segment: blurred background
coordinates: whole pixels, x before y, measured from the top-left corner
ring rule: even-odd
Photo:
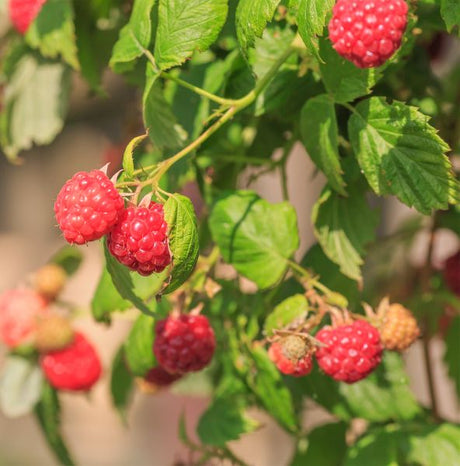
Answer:
[[[98,168],[120,155],[120,145],[126,142],[126,118],[136,118],[138,97],[119,77],[107,72],[105,79],[106,99],[91,96],[85,84],[75,78],[69,114],[65,129],[50,146],[37,148],[23,154],[23,163],[19,166],[10,165],[4,157],[0,157],[0,195],[2,200],[0,222],[0,293],[23,282],[55,252],[64,244],[55,225],[52,202],[63,183],[77,171]],[[166,390],[150,396],[137,392],[128,419],[130,425],[126,429],[111,406],[108,385],[108,370],[114,354],[130,328],[129,320],[115,318],[111,327],[94,323],[89,314],[89,305],[102,269],[102,251],[98,243],[83,248],[84,260],[82,267],[69,282],[62,299],[77,303],[87,317],[78,320],[77,326],[83,329],[98,348],[106,370],[106,375],[89,396],[62,393],[64,434],[78,464],[87,466],[108,465],[168,465],[188,460],[188,452],[177,439],[178,419],[183,411],[186,415],[190,434],[208,401],[205,397],[185,395]],[[11,420],[0,416],[0,465],[56,465],[32,416]],[[290,198],[297,210],[301,240],[299,259],[314,242],[310,220],[311,208],[325,181],[315,172],[303,147],[297,145],[289,159],[288,174]],[[294,448],[290,438],[271,420],[254,411],[254,416],[262,422],[262,428],[232,445],[235,452],[250,464],[259,466],[277,466],[287,464]],[[441,415],[449,420],[460,422],[460,408],[442,362],[443,343],[435,338],[432,342],[432,354]],[[429,397],[421,345],[417,343],[404,356],[413,389],[420,401],[428,405]],[[381,204],[382,216],[380,235],[390,234],[414,212],[389,198]],[[282,201],[281,186],[277,174],[269,174],[260,177],[250,186],[271,202]],[[435,263],[439,265],[458,248],[458,240],[446,231],[441,233],[434,252]],[[446,46],[437,70],[439,74],[460,60],[459,43]],[[328,415],[313,404],[305,412],[305,426],[321,424]],[[415,242],[410,255],[414,264],[422,263],[427,243],[422,234]],[[242,177],[240,184],[246,186],[251,174],[249,169]],[[4,17],[0,12],[0,29],[5,27]]]

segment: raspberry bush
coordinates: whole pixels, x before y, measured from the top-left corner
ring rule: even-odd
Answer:
[[[186,395],[199,380],[210,402],[197,425],[195,441],[188,437],[183,420],[177,421],[180,438],[190,450],[190,464],[247,464],[228,443],[263,427],[248,414],[250,408],[262,409],[292,437],[292,455],[285,463],[331,466],[400,465],[444,466],[458,464],[460,452],[460,418],[445,419],[439,405],[435,363],[444,365],[455,393],[460,396],[459,346],[460,320],[460,191],[459,174],[460,146],[459,41],[460,3],[450,0],[108,0],[93,2],[71,0],[10,0],[5,4],[12,26],[2,39],[0,145],[9,162],[27,162],[27,150],[34,145],[51,144],[65,126],[73,82],[84,83],[88,92],[109,100],[104,75],[119,73],[133,92],[136,111],[127,116],[122,145],[114,142],[89,171],[70,173],[55,196],[54,212],[63,246],[48,262],[0,296],[0,338],[8,353],[0,379],[0,409],[11,418],[34,412],[53,452],[62,464],[78,464],[78,451],[70,452],[60,431],[60,392],[87,393],[98,383],[108,385],[114,408],[126,418],[134,391],[152,395],[173,388]],[[60,296],[85,256],[84,244],[99,240],[104,266],[89,310],[95,321],[109,326],[115,318],[133,319],[129,333],[107,368],[100,362],[98,344],[79,329],[80,303],[68,303]],[[323,186],[310,213],[302,206],[294,208],[287,165],[301,145]],[[419,364],[424,366],[430,398],[428,405],[415,398],[405,371],[405,353],[413,344],[422,348]],[[268,173],[279,181],[283,202],[270,203],[253,190],[253,182]],[[304,422],[313,401],[329,413],[328,421],[306,428]],[[308,216],[316,244],[301,248],[298,219]],[[385,222],[397,204],[407,209],[409,219],[390,231]],[[431,352],[433,339],[443,344],[443,362],[435,360]],[[448,235],[450,252],[438,252]],[[423,245],[422,260],[413,259]]]

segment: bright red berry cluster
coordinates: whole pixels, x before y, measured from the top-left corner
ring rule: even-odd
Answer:
[[[158,273],[164,270],[171,262],[171,255],[169,249],[167,235],[167,225],[164,219],[163,205],[151,202],[149,207],[130,207],[124,210],[118,222],[107,237],[109,252],[121,263],[143,275],[149,275],[154,272]]]
[[[379,332],[374,326],[363,320],[357,320],[352,323],[347,325],[341,325],[334,327],[327,326],[321,329],[316,335],[316,339],[325,345],[319,347],[315,353],[318,364],[325,373],[336,380],[348,383],[354,383],[364,378],[368,375],[378,366],[381,361],[383,349],[380,338]]]
[[[334,48],[341,56],[354,63],[357,67],[364,68],[378,67],[387,61],[401,45],[401,40],[407,25],[408,6],[404,0],[338,0],[333,10],[333,16],[329,24],[329,36]]]
[[[38,15],[42,7],[46,0],[9,0],[9,15],[12,23],[16,30],[22,34],[25,34],[30,25]]]
[[[64,348],[59,350],[49,352],[43,356],[40,363],[43,371],[46,378],[53,387],[60,390],[77,391],[87,391],[97,382],[100,377],[102,369],[100,360],[98,355],[94,348],[82,333],[76,332],[72,343]]]
[[[311,372],[313,365],[311,354],[308,352],[298,359],[293,358],[288,356],[284,350],[282,343],[277,341],[277,342],[272,343],[268,351],[269,357],[275,364],[281,373],[297,377],[307,375]]]
[[[63,233],[66,240],[70,243],[83,244],[100,238],[107,234],[117,222],[125,206],[122,198],[109,178],[100,170],[94,170],[90,172],[78,172],[69,180],[65,184],[60,191],[55,202],[54,209],[58,224]]]
[[[460,251],[459,251],[447,259],[445,263],[444,272],[444,277],[446,284],[451,290],[454,293],[458,296],[460,296]]]
[[[153,202],[146,206],[132,206],[125,208],[123,199],[110,179],[100,170],[94,170],[90,172],[79,172],[67,181],[58,194],[54,207],[56,218],[65,238],[69,243],[82,244],[107,236],[108,247],[110,252],[119,262],[142,275],[148,275],[161,272],[170,264],[172,259],[168,242],[168,226],[164,219],[163,205]]]
[[[159,364],[167,371],[172,374],[183,374],[189,372],[198,371],[204,368],[211,361],[216,345],[214,332],[207,318],[201,315],[182,314],[178,316],[170,316],[163,320],[158,321],[155,328],[156,335],[153,350]]]

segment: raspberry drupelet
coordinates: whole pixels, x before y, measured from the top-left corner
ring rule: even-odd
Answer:
[[[335,50],[342,56],[360,68],[369,68],[381,66],[393,55],[400,46],[407,24],[408,6],[404,0],[338,0],[333,10],[333,15],[328,27],[329,31],[329,37]]]
[[[121,263],[144,276],[154,273],[161,273],[171,262],[171,254],[169,248],[167,235],[168,227],[164,219],[163,205],[152,201],[148,207],[134,206],[126,208],[121,215],[120,220],[106,238],[110,253]]]

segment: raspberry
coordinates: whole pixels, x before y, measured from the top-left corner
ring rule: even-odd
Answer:
[[[297,377],[303,376],[309,374],[313,368],[311,353],[304,339],[297,336],[289,336],[281,340],[274,342],[270,347],[268,351],[269,357],[283,374],[290,375]]]
[[[78,391],[87,391],[96,383],[101,374],[101,363],[98,355],[93,347],[82,333],[76,332],[72,343],[63,349],[50,352],[41,358],[41,366],[46,378],[54,388],[61,390]]]
[[[181,374],[194,371],[198,371],[208,365],[212,358],[215,348],[215,339],[214,332],[206,317],[201,315],[187,315],[183,314],[177,317],[169,316],[168,318],[158,321],[155,328],[156,336],[153,349],[159,364],[168,372],[172,374]]]
[[[460,296],[460,251],[450,257],[446,260],[443,273],[445,282],[448,287],[452,292],[458,296]]]
[[[381,341],[385,349],[398,351],[402,351],[406,349],[417,339],[420,334],[420,330],[414,317],[411,312],[400,304],[391,304],[386,310],[379,328],[380,332]]]
[[[16,30],[22,34],[25,34],[30,25],[35,19],[38,15],[42,7],[46,0],[9,0],[9,13],[11,21],[14,26]]]
[[[62,290],[67,279],[67,274],[63,268],[55,264],[47,264],[39,269],[36,273],[34,279],[34,287],[37,292],[44,297],[50,300],[54,300]]]
[[[333,327],[327,326],[320,330],[316,335],[317,340],[327,345],[318,348],[315,354],[320,368],[328,375],[336,380],[348,383],[354,383],[364,378],[376,368],[381,361],[383,347],[382,346],[378,330],[370,324],[363,320],[356,320],[352,324]]]
[[[121,263],[145,276],[163,271],[171,262],[171,256],[168,244],[167,233],[168,226],[164,220],[163,205],[151,202],[149,207],[130,207],[124,210],[119,221],[107,237],[107,242],[110,253]]]
[[[36,329],[37,321],[40,317],[44,317],[48,315],[47,303],[43,297],[31,290],[23,289],[5,291],[0,297],[0,338],[4,344],[11,348],[14,348],[22,344],[29,343],[32,339]]]
[[[39,352],[45,353],[46,352],[62,349],[69,345],[74,340],[74,332],[69,322],[65,318],[55,315],[40,321],[37,325],[35,340],[35,346]]]
[[[94,170],[90,172],[78,172],[62,187],[57,197],[54,207],[56,218],[66,240],[70,243],[83,244],[89,241],[96,240],[108,233],[117,222],[125,206],[122,198],[109,178],[101,170]]]
[[[404,0],[338,0],[333,10],[333,16],[329,24],[329,37],[335,50],[342,56],[360,68],[368,68],[380,66],[388,60],[400,46],[403,35],[407,25],[408,6]]]

